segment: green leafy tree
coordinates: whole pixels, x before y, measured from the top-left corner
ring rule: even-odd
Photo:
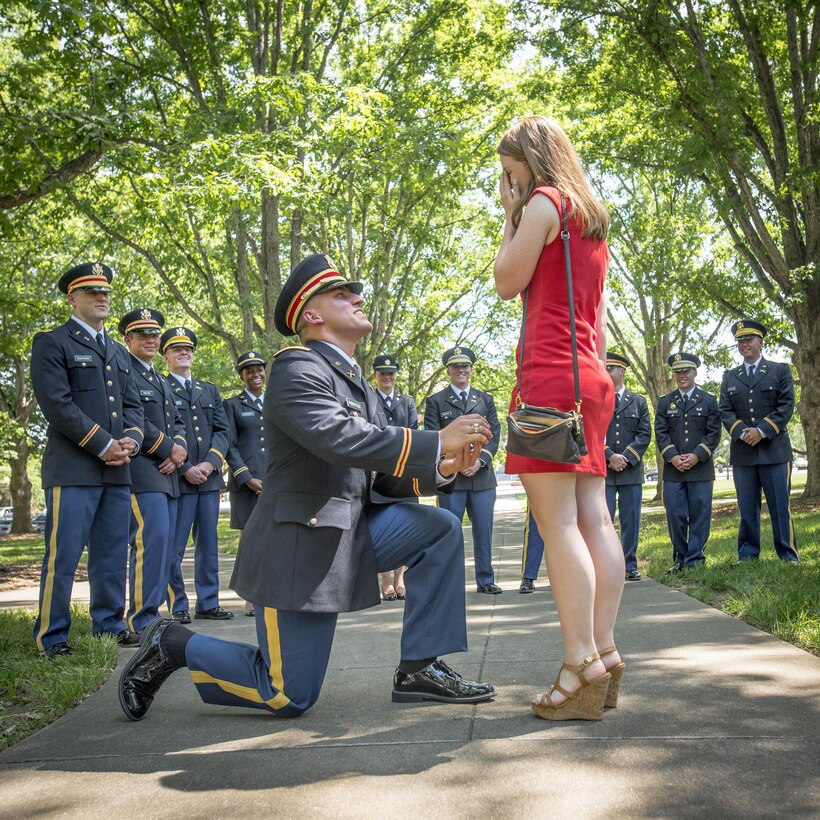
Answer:
[[[571,0],[525,6],[540,51],[561,62],[561,93],[579,102],[578,111],[599,140],[625,168],[664,168],[703,185],[742,263],[742,274],[714,282],[713,297],[729,319],[747,315],[763,301],[766,307],[757,314],[773,323],[773,340],[791,349],[800,384],[800,409],[810,464],[806,496],[820,496],[820,291],[820,186],[816,172],[820,161],[820,121],[817,117],[820,10],[816,3],[738,0],[672,3],[666,0],[632,4],[602,0]],[[548,26],[539,23],[545,7],[555,10]],[[756,295],[745,298],[753,286]]]

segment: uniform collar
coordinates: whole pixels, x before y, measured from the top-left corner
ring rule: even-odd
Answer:
[[[73,314],[70,318],[70,321],[76,322],[78,324],[90,335],[92,339],[96,339],[99,333],[102,333],[104,338],[106,338],[106,335],[104,325],[99,331],[94,329],[89,325],[75,316]]]
[[[317,340],[328,347],[332,348],[336,352],[349,364],[355,368],[358,372],[359,367],[357,362],[347,354],[347,353],[337,346],[327,341],[321,340]]]

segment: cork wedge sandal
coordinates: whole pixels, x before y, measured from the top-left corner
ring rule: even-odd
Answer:
[[[605,708],[616,708],[618,702],[620,685],[626,665],[622,661],[607,670],[611,676],[605,700]],[[617,652],[617,647],[613,645],[598,651],[601,658],[612,653]]]
[[[537,717],[547,720],[600,720],[603,715],[604,704],[611,679],[609,672],[591,682],[586,679],[584,671],[594,661],[601,657],[596,653],[587,657],[578,665],[563,663],[561,668],[576,674],[582,686],[573,692],[568,692],[559,685],[558,678],[547,694],[540,695],[540,703],[533,702],[530,707]],[[550,693],[554,691],[559,693],[567,699],[558,705],[551,703]]]

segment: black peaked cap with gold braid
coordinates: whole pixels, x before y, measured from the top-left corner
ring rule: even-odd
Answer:
[[[312,254],[304,259],[293,269],[283,287],[275,306],[274,323],[277,331],[284,336],[296,335],[299,316],[311,297],[325,290],[346,286],[354,293],[361,294],[363,287],[362,283],[347,281],[339,272],[329,256],[322,254]]]

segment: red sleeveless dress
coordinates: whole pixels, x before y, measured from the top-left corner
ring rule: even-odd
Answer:
[[[609,263],[609,253],[606,241],[582,237],[580,227],[571,216],[568,221],[574,298],[580,386],[586,443],[589,451],[577,465],[546,461],[507,454],[505,472],[509,474],[556,472],[574,472],[606,476],[605,435],[614,411],[614,389],[611,379],[597,353],[595,323]],[[575,405],[571,339],[563,239],[559,236],[543,249],[528,288],[526,325],[522,366],[517,368],[517,379],[523,401],[532,405],[549,406],[568,413]],[[535,188],[531,196],[547,195],[561,214],[560,194],[553,186]],[[513,390],[509,409],[515,409],[517,391]],[[522,361],[519,349],[516,362]]]

